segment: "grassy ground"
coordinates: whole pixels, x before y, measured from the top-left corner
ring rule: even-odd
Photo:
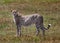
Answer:
[[[60,0],[0,0],[0,43],[60,43]],[[28,27],[22,27],[22,37],[18,37],[14,36],[16,35],[16,27],[14,23],[13,24],[12,14],[11,16],[11,11],[12,9],[16,9],[17,10],[23,14],[28,15],[29,14],[36,13],[40,13],[38,14],[43,15],[44,19],[44,23],[46,28],[48,24],[51,23],[52,25],[50,29],[45,31],[47,32],[44,34],[46,34],[45,39],[44,39],[42,35],[42,31],[41,31],[39,36],[35,36],[36,30],[35,26],[32,26],[32,25]]]

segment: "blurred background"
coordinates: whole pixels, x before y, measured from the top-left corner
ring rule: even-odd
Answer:
[[[60,0],[0,0],[0,42],[3,43],[60,43]],[[51,27],[48,31],[47,29],[46,31],[45,35],[46,33],[45,39],[43,39],[42,32],[43,31],[40,31],[40,35],[39,36],[35,36],[36,30],[35,25],[32,25],[28,27],[22,27],[22,37],[19,37],[19,38],[15,36],[16,34],[16,26],[14,22],[13,24],[13,19],[12,15],[11,10],[15,10],[13,9],[17,10],[24,15],[28,15],[36,13],[38,13],[44,17],[44,24],[46,28],[49,23],[53,25]]]

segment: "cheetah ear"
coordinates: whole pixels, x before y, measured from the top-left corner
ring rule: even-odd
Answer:
[[[14,11],[18,12],[18,10],[14,9],[9,10],[12,11],[10,12]]]
[[[17,12],[19,11],[17,9],[13,9]]]
[[[12,13],[12,10],[11,11]]]
[[[9,11],[12,12],[14,10],[12,9]]]

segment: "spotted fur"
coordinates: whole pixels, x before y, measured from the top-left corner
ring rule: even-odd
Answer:
[[[49,29],[50,25],[49,24],[47,28],[44,27],[43,22],[43,16],[42,16],[38,14],[25,15],[25,16],[18,13],[18,11],[14,10],[13,9],[12,14],[14,18],[14,22],[16,23],[17,29],[17,36],[19,36],[20,35],[21,37],[21,26],[29,26],[33,24],[35,24],[36,28],[36,35],[38,35],[40,31],[41,28],[42,31],[44,36],[45,34],[45,30]]]

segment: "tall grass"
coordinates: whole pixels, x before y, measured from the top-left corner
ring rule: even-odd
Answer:
[[[60,14],[59,16],[60,12],[60,0],[0,0],[0,42],[3,43],[59,43],[60,41]],[[14,22],[13,24],[13,18],[11,13],[11,9],[16,9],[23,14],[28,15],[29,14],[36,13],[40,13],[38,14],[43,15],[44,19],[44,25],[46,28],[48,24],[51,23],[52,25],[50,29],[45,31],[47,32],[44,34],[46,34],[45,39],[42,35],[42,31],[40,29],[40,33],[39,36],[37,36],[35,35],[36,31],[36,29],[35,25],[32,25],[28,27],[22,27],[22,36],[21,37],[17,37],[15,36],[16,34],[16,26]]]

